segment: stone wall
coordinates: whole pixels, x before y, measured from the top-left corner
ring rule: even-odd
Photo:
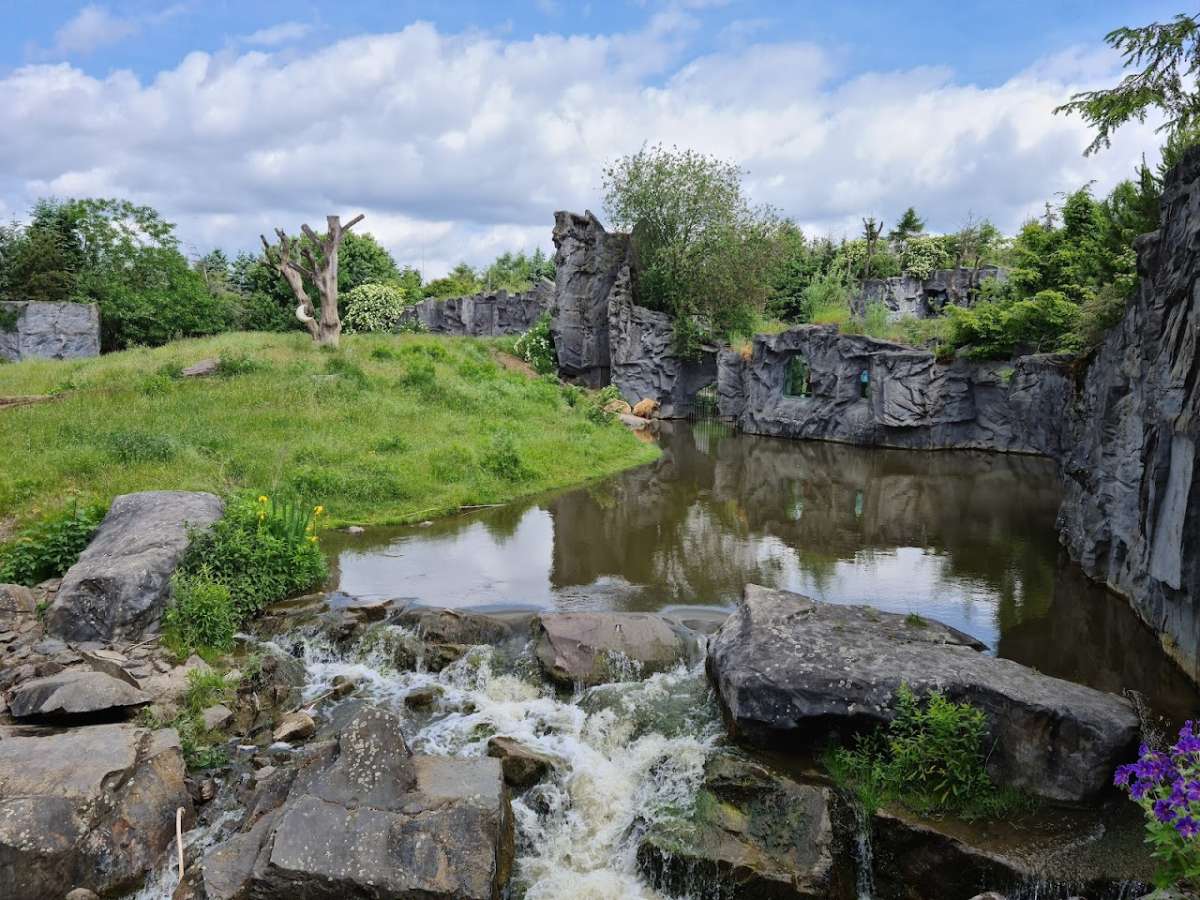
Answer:
[[[719,411],[749,433],[911,449],[976,449],[1060,456],[1064,438],[1064,411],[1073,392],[1070,372],[1061,358],[1031,355],[1012,362],[938,362],[931,353],[863,336],[840,334],[834,326],[800,326],[778,334],[756,336],[748,359],[736,351],[722,351],[718,360]],[[806,362],[810,373],[808,396],[789,396],[786,390],[789,365],[797,356]]]
[[[98,307],[94,304],[35,302],[0,302],[0,359],[15,361],[31,358],[47,358],[60,359],[97,356],[100,351],[100,320]]]
[[[1128,597],[1139,614],[1159,634],[1164,645],[1194,680],[1200,681],[1200,501],[1196,450],[1200,431],[1200,153],[1191,153],[1169,174],[1163,195],[1160,230],[1138,240],[1140,284],[1121,324],[1111,331],[1085,374],[1072,418],[1069,450],[1061,459],[1066,495],[1059,517],[1061,540],[1086,572]]]
[[[935,270],[924,280],[906,275],[864,281],[860,295],[854,300],[861,316],[870,303],[882,303],[888,310],[890,319],[895,320],[904,317],[928,318],[937,314],[947,305],[968,306],[971,302],[971,289],[988,280],[1007,281],[1007,270],[993,266],[986,266],[979,269],[965,268]]]
[[[507,291],[485,292],[466,297],[443,299],[429,298],[407,309],[400,322],[419,321],[426,331],[433,333],[487,337],[523,333],[533,325],[541,314],[550,308],[553,298],[553,283],[541,279],[531,290],[510,295]]]

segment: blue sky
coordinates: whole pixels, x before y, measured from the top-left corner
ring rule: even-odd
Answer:
[[[1009,230],[1053,195],[1093,179],[1103,191],[1159,144],[1149,127],[1130,127],[1110,152],[1085,160],[1086,129],[1049,111],[1073,90],[1111,83],[1120,72],[1101,39],[1112,27],[1169,18],[1178,8],[1154,2],[830,3],[734,0],[450,2],[228,2],[22,2],[7,4],[0,56],[0,216],[20,216],[37,195],[118,194],[155,205],[175,222],[190,249],[252,247],[260,230],[318,220],[328,211],[367,211],[369,225],[404,262],[423,263],[431,275],[463,258],[480,263],[504,248],[548,247],[553,209],[598,205],[599,172],[605,161],[648,142],[682,143],[744,164],[755,199],[772,203],[811,229],[845,234],[865,214],[892,218],[912,202],[937,229],[950,230],[969,216],[989,216]]]

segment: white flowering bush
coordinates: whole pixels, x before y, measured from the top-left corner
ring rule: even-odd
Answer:
[[[554,374],[557,370],[557,362],[550,331],[550,313],[543,313],[531,328],[519,337],[515,345],[516,353],[533,367],[538,374]]]
[[[911,237],[905,242],[901,255],[901,265],[904,273],[920,280],[925,280],[935,270],[949,267],[953,261],[945,237],[917,235]]]
[[[389,332],[395,328],[408,303],[408,296],[403,289],[393,285],[380,283],[366,283],[358,286],[345,293],[345,312],[343,318],[343,330],[348,333]]]

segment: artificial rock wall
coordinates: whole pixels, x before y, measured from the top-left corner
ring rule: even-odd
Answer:
[[[487,292],[459,298],[441,299],[429,298],[408,308],[401,318],[401,323],[419,321],[426,331],[433,333],[484,337],[517,334],[527,331],[550,306],[553,298],[553,284],[543,278],[529,291],[511,294],[506,291]]]
[[[867,337],[839,333],[835,326],[800,326],[778,334],[756,336],[747,355],[728,349],[718,354],[718,410],[748,433],[910,449],[975,449],[1060,456],[1063,444],[1063,409],[1073,393],[1070,373],[1062,359],[1051,356],[1028,356],[1009,363],[938,362],[931,353]],[[792,396],[787,392],[788,370],[797,357],[806,364],[809,374],[807,396]]]
[[[15,361],[31,358],[61,359],[97,356],[100,351],[100,322],[99,309],[94,303],[12,302],[0,302],[0,359]]]
[[[870,304],[879,302],[888,309],[889,318],[894,320],[905,317],[926,318],[936,315],[948,305],[969,306],[973,290],[987,280],[1007,281],[1007,270],[994,266],[986,266],[979,269],[965,268],[934,270],[925,280],[906,275],[877,279],[868,279],[863,283],[861,292],[855,300],[858,314],[863,315]]]
[[[1194,680],[1200,681],[1200,492],[1196,450],[1200,434],[1200,153],[1192,152],[1168,175],[1162,200],[1160,229],[1137,242],[1140,283],[1121,323],[1111,331],[1084,376],[1069,423],[1070,433],[1060,466],[1067,493],[1059,516],[1061,540],[1085,571],[1128,597],[1141,617],[1161,636],[1163,644]]]

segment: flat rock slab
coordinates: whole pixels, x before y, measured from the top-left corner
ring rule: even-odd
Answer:
[[[578,684],[588,686],[613,681],[629,680],[669,669],[688,659],[691,644],[682,631],[660,616],[641,613],[580,612],[576,613],[546,613],[535,618],[532,624],[535,652],[543,670],[552,680],[565,685]]]
[[[1139,725],[1131,705],[1122,698],[1039,673],[1014,662],[981,654],[978,642],[939,623],[882,613],[869,607],[823,604],[800,595],[749,585],[738,609],[709,642],[708,669],[728,722],[738,739],[758,746],[816,746],[833,734],[842,738],[892,720],[898,688],[905,683],[919,696],[938,690],[956,702],[967,701],[984,711],[993,745],[988,770],[998,782],[1053,800],[1088,801],[1111,783],[1111,772],[1135,751]]]
[[[199,492],[157,491],[117,496],[96,535],[74,566],[67,572],[45,619],[48,633],[70,641],[110,641],[121,638],[135,641],[157,626],[170,592],[170,579],[189,544],[189,528],[205,529],[223,514],[223,502],[212,494]]]
[[[492,900],[502,894],[511,868],[513,841],[511,814],[499,760],[409,756],[397,719],[383,710],[368,708],[360,711],[327,749],[315,748],[274,810],[257,809],[249,829],[210,851],[202,862],[202,875],[208,900],[252,896],[261,900],[293,900],[297,897],[387,897],[402,900]]]
[[[821,900],[839,895],[834,860],[834,834],[830,810],[830,791],[823,787],[800,784],[745,759],[719,753],[706,763],[704,781],[689,814],[677,820],[664,819],[653,823],[642,838],[637,851],[638,865],[655,886],[675,894],[686,894],[701,884],[723,900]]]
[[[79,886],[107,895],[133,886],[158,864],[160,855],[174,839],[176,808],[185,808],[185,828],[190,826],[193,805],[185,786],[185,768],[177,734],[172,730],[151,731],[127,723],[80,728],[47,736],[0,738],[0,883],[5,900],[35,900],[61,896]]]
[[[108,714],[121,715],[152,702],[152,697],[127,682],[100,671],[73,669],[56,674],[23,682],[10,693],[8,700],[10,712],[16,718],[44,718],[63,719]]]

